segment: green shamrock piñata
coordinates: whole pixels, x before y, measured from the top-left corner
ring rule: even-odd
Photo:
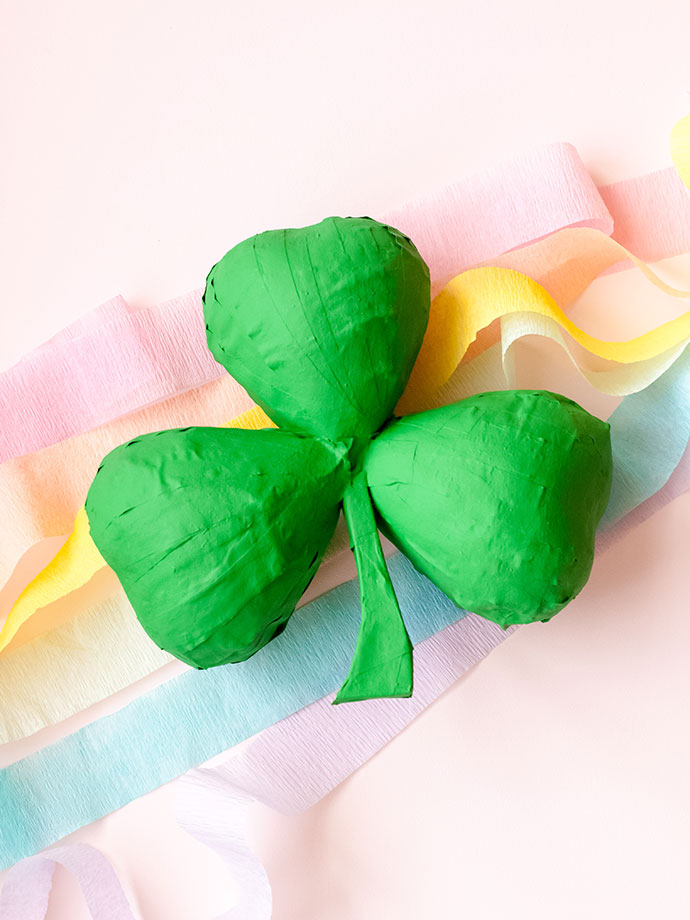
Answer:
[[[592,567],[595,530],[608,502],[612,470],[609,426],[567,398],[544,391],[505,391],[481,394],[445,407],[397,419],[393,415],[420,348],[428,320],[430,303],[429,270],[411,241],[396,230],[367,218],[330,218],[312,227],[266,232],[240,243],[210,270],[204,298],[207,341],[214,356],[279,427],[257,431],[195,427],[144,435],[116,448],[104,460],[89,491],[86,506],[93,540],[118,576],[144,628],[158,645],[189,664],[204,668],[247,659],[282,631],[316,572],[343,509],[360,579],[362,620],[352,665],[337,702],[412,694],[412,650],[377,536],[379,528],[422,572],[460,606],[504,625],[549,619],[582,589]]]

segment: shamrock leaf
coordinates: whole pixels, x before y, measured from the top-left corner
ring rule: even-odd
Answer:
[[[593,560],[595,530],[607,504],[611,482],[611,453],[609,426],[563,396],[543,391],[500,391],[480,394],[453,404],[392,422],[372,444],[364,466],[382,530],[413,564],[460,606],[505,626],[548,619],[570,601],[586,583]]]
[[[199,668],[246,660],[282,630],[315,573],[337,523],[342,495],[350,475],[345,446],[271,429],[257,431],[192,427],[148,434],[118,447],[106,457],[90,489],[86,506],[92,537],[118,575],[140,621],[153,640],[180,659]]]
[[[444,408],[397,420],[391,418],[419,351],[429,315],[429,271],[412,243],[398,231],[368,219],[331,218],[310,228],[266,232],[236,246],[209,273],[204,300],[208,344],[215,356],[280,428],[255,432],[194,428],[147,435],[116,449],[106,458],[89,491],[87,510],[94,542],[118,575],[144,627],[159,645],[188,662],[203,667],[247,659],[281,631],[319,565],[342,506],[360,579],[362,621],[351,668],[335,702],[412,694],[412,650],[379,543],[378,527],[452,600],[503,625],[552,617],[584,585],[592,565],[594,532],[606,505],[611,479],[609,427],[566,398],[539,391],[483,394]]]
[[[203,300],[210,351],[279,427],[336,441],[350,439],[367,441],[390,417],[407,383],[427,326],[430,302],[429,270],[412,243],[398,231],[367,218],[330,218],[312,227],[264,232],[237,245],[210,271]]]

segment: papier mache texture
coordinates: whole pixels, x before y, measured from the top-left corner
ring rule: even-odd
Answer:
[[[396,420],[394,413],[420,348],[430,314],[429,270],[411,241],[396,230],[368,218],[333,218],[308,228],[268,231],[236,245],[209,273],[204,300],[207,340],[214,356],[280,428],[255,432],[192,427],[145,435],[115,449],[104,460],[89,491],[86,506],[92,538],[121,581],[144,628],[161,647],[198,668],[245,660],[281,632],[318,568],[342,507],[360,579],[362,620],[352,665],[336,702],[412,694],[412,650],[380,547],[378,528],[453,601],[504,626],[551,618],[584,586],[592,566],[595,529],[607,505],[612,472],[609,426],[566,398],[537,390],[483,394],[439,409]]]

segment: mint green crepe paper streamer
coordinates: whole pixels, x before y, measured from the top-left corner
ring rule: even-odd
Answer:
[[[290,629],[248,661],[205,671],[191,671],[163,685],[119,711],[0,771],[0,868],[4,868],[109,813],[336,689],[346,674],[355,645],[359,615],[358,583],[353,579],[296,612]],[[688,442],[690,357],[687,351],[662,377],[644,391],[626,397],[610,418],[614,467],[614,486],[605,518],[609,526],[664,484],[675,468]],[[466,615],[414,569],[403,555],[394,556],[387,563],[414,644]]]

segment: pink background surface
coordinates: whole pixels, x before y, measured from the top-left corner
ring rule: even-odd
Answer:
[[[687,111],[689,11],[675,1],[626,15],[610,0],[565,7],[538,2],[529,16],[516,4],[351,3],[339,10],[323,3],[165,3],[9,2],[5,6],[0,75],[3,126],[2,227],[4,300],[0,312],[0,368],[117,292],[141,307],[200,285],[210,264],[240,238],[268,226],[307,223],[329,213],[364,213],[390,208],[520,150],[556,139],[574,142],[597,181],[611,181],[667,165],[669,127]],[[682,918],[690,914],[690,890],[687,885],[690,745],[688,726],[690,623],[687,616],[688,494],[632,533],[600,559],[585,593],[551,624],[523,630],[504,644],[365,767],[317,806],[297,817],[282,817],[257,806],[251,814],[251,837],[273,883],[276,920],[405,920],[409,918]],[[214,856],[175,828],[168,786],[72,837],[101,844],[121,872],[143,920],[206,920],[229,905],[233,888]],[[593,333],[623,338],[680,311],[637,276],[629,272],[599,280],[572,312]],[[520,384],[560,388],[592,408],[604,408],[549,344],[520,344]],[[58,873],[49,916],[54,920],[88,916],[65,873]],[[690,286],[690,258],[664,265],[669,281]]]

